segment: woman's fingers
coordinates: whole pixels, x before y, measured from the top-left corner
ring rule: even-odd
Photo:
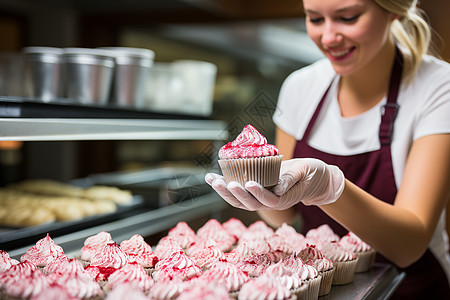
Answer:
[[[276,195],[258,183],[253,181],[250,181],[245,184],[245,189],[254,196],[254,198],[258,199],[259,203],[267,208],[276,208],[281,205],[280,200],[280,198]]]

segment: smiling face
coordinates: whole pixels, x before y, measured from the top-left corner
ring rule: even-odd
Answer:
[[[376,65],[377,61],[384,52],[382,51],[388,44],[390,32],[390,26],[396,16],[385,11],[372,0],[303,0],[303,4],[306,15],[306,26],[308,35],[328,58],[331,62],[336,72],[342,76],[351,75],[373,64]]]

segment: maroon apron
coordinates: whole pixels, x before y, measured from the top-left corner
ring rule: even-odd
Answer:
[[[397,103],[397,96],[399,91],[403,66],[403,57],[397,48],[394,64],[391,73],[390,84],[386,103],[382,108],[382,115],[379,130],[380,149],[369,152],[346,156],[330,154],[310,147],[307,143],[314,125],[326,98],[329,88],[325,93],[318,105],[309,123],[301,140],[295,146],[293,158],[317,158],[329,164],[338,166],[343,172],[346,178],[374,196],[388,203],[393,204],[396,196],[397,190],[393,171],[390,146],[392,138],[395,120],[399,107]],[[445,272],[429,248],[424,255],[416,262],[410,266],[401,270],[405,272],[406,276],[393,296],[392,299],[450,299],[450,289]],[[316,206],[306,206],[300,203],[296,206],[302,215],[303,223],[302,233],[327,223],[335,232],[341,236],[345,235],[348,231]],[[390,262],[379,254],[376,261],[385,262]]]

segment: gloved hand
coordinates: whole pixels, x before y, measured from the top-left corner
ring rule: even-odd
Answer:
[[[230,204],[235,207],[251,210],[272,209],[283,210],[291,207],[301,201],[306,205],[322,205],[331,203],[337,200],[342,193],[345,183],[345,179],[343,174],[340,169],[335,166],[328,165],[321,161],[316,159],[293,159],[282,162],[279,183],[270,191],[266,189],[254,181],[250,181],[245,184],[245,188],[237,182],[231,182],[227,185],[223,177],[214,173],[210,173],[205,176],[205,179],[222,198]]]

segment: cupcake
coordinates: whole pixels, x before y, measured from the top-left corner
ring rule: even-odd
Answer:
[[[272,263],[268,256],[264,254],[259,254],[254,251],[244,243],[239,245],[235,249],[228,253],[226,253],[226,260],[236,265],[240,269],[245,272],[252,277],[257,277],[263,274],[264,272]]]
[[[278,183],[282,158],[277,147],[267,143],[266,138],[262,135],[251,125],[247,125],[237,137],[234,141],[228,143],[219,150],[219,164],[226,182],[236,181],[244,186],[247,181],[255,181],[268,188],[272,187]]]
[[[199,276],[203,274],[202,269],[194,263],[194,261],[189,257],[181,250],[180,250],[161,260],[155,265],[155,270],[152,274],[153,279],[156,281],[167,279],[171,279],[178,278],[182,280],[188,280]]]
[[[305,236],[309,244],[318,244],[326,242],[338,242],[340,239],[339,235],[336,234],[331,227],[327,224],[323,224],[315,228],[311,229],[307,232]]]
[[[375,260],[376,252],[370,245],[366,243],[357,236],[351,231],[341,238],[340,243],[343,247],[349,250],[354,252],[354,253],[358,258],[358,262],[355,271],[356,273],[365,272],[369,271],[373,265]]]
[[[125,240],[120,243],[120,247],[128,256],[129,262],[136,262],[144,268],[148,275],[152,273],[156,264],[159,260],[155,253],[153,253],[151,246],[145,242],[143,237],[138,234],[134,234],[129,240]]]
[[[332,261],[335,268],[333,279],[333,285],[341,285],[351,283],[353,280],[358,259],[355,254],[351,251],[345,248],[338,242],[331,242],[329,243],[325,243],[318,245],[319,250],[329,259]]]
[[[81,249],[81,254],[79,258],[80,260],[83,264],[83,266],[87,266],[91,261],[95,254],[103,250],[107,243],[113,241],[111,235],[107,232],[103,231],[93,236],[88,237],[84,242],[84,246]]]
[[[321,251],[317,249],[315,245],[308,245],[299,252],[298,251],[298,256],[304,263],[313,267],[317,270],[322,277],[319,290],[319,296],[327,295],[331,290],[334,273],[334,266],[332,261],[324,256],[324,255]]]
[[[282,282],[278,277],[266,276],[262,276],[255,279],[253,279],[244,284],[238,294],[238,300],[258,299],[273,300],[287,300],[298,299]]]
[[[183,251],[183,249],[180,245],[176,240],[169,236],[165,236],[159,240],[155,248],[154,252],[159,259],[164,259],[168,257],[172,254],[179,251]]]
[[[297,296],[298,299],[306,299],[307,288],[307,283],[304,283],[297,273],[294,272],[283,265],[282,262],[278,262],[278,263],[271,265],[265,272],[263,276],[269,276],[274,277],[279,280],[280,280],[282,284],[286,286],[293,294]]]
[[[73,296],[67,291],[66,287],[61,286],[55,283],[52,283],[38,294],[32,297],[31,300],[62,300],[60,299],[69,300],[78,300],[79,298]]]
[[[85,268],[85,272],[89,274],[92,278],[98,282],[103,286],[106,282],[111,274],[124,266],[128,263],[128,256],[120,248],[115,242],[108,242],[102,251],[94,255],[90,264]]]
[[[197,231],[197,236],[204,240],[211,239],[215,242],[217,247],[224,251],[230,251],[233,245],[237,242],[237,238],[233,235],[228,232],[225,228],[223,228],[222,224],[215,219],[210,219],[201,227]]]
[[[195,231],[185,222],[178,222],[176,226],[170,229],[168,233],[168,236],[177,242],[183,250],[185,250],[189,248],[191,244],[195,242],[197,238]]]
[[[206,281],[208,284],[216,280],[225,287],[227,291],[231,294],[238,292],[241,288],[250,278],[247,273],[241,270],[235,265],[231,263],[224,261],[220,261],[215,264],[201,276],[193,283],[194,285],[198,284],[198,281]]]
[[[105,299],[108,300],[121,300],[125,299],[142,300],[151,300],[139,289],[135,288],[135,285],[131,282],[125,282],[116,287],[115,289],[107,294]]]
[[[191,257],[195,264],[199,266],[204,270],[208,270],[212,266],[219,261],[224,261],[226,258],[224,253],[216,246],[213,245],[198,251]]]
[[[304,263],[300,257],[295,253],[286,257],[281,262],[285,267],[298,275],[307,285],[306,299],[310,300],[319,298],[318,297],[322,277],[317,270],[313,267]]]
[[[20,261],[23,262],[28,261],[34,264],[42,271],[44,267],[55,259],[59,256],[64,254],[62,247],[58,246],[50,237],[48,233],[45,238],[41,239],[37,242],[35,246],[31,247],[26,253],[21,256]]]
[[[5,271],[9,269],[10,267],[19,263],[20,262],[15,259],[10,258],[9,254],[5,251],[4,250],[0,250],[0,273]]]
[[[6,271],[0,274],[0,299],[10,300],[15,299],[29,299],[39,294],[49,285],[49,281],[45,275],[40,271],[38,270],[36,266],[29,262],[23,262],[13,266]]]
[[[232,300],[228,292],[224,286],[215,280],[208,282],[201,280],[191,285],[182,292],[176,299],[179,300],[190,300],[194,299],[213,300]]]
[[[59,272],[52,273],[51,275],[47,276],[53,283],[66,288],[67,292],[72,296],[78,299],[89,300],[100,300],[104,298],[104,294],[99,284],[88,275],[86,273],[73,269],[72,271],[64,272],[63,273]]]
[[[108,280],[103,289],[107,292],[114,290],[117,287],[127,282],[132,282],[135,289],[140,289],[145,295],[149,292],[154,283],[153,279],[149,276],[142,266],[135,262],[131,262],[126,265],[109,276]]]
[[[222,224],[223,228],[232,235],[236,237],[237,240],[239,240],[247,228],[240,220],[233,217],[231,218]]]
[[[159,300],[172,300],[177,299],[188,286],[188,283],[178,278],[171,279],[173,280],[168,279],[157,281],[150,290],[149,295],[152,299]]]

